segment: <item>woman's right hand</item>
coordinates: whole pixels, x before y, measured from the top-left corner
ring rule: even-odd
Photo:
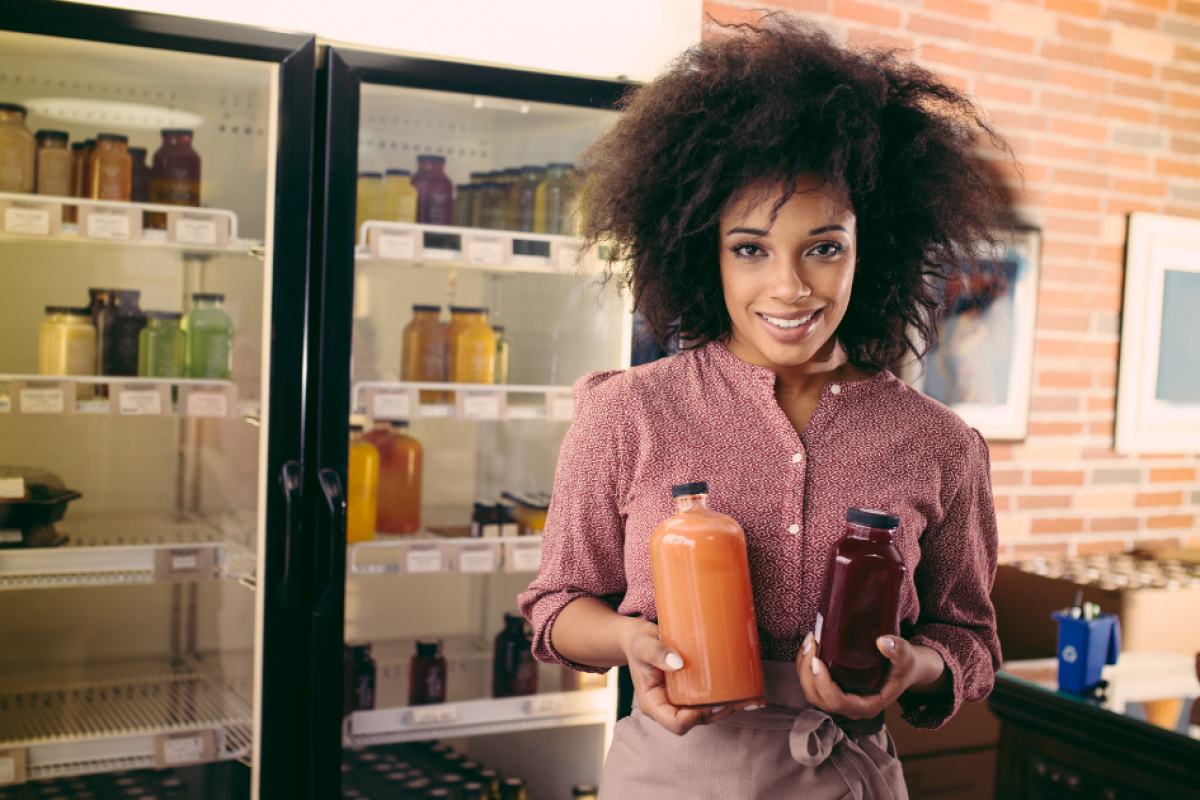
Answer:
[[[723,719],[741,708],[751,708],[746,704],[719,706],[709,709],[681,708],[672,704],[668,698],[666,687],[666,673],[677,671],[685,666],[682,657],[660,640],[657,624],[641,620],[630,619],[629,632],[623,637],[622,646],[626,656],[639,706],[642,713],[676,735],[683,735],[697,725]]]

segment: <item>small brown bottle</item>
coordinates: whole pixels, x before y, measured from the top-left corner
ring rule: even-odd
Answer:
[[[442,641],[437,639],[416,641],[416,653],[410,659],[408,698],[409,705],[437,704],[445,702],[446,693],[447,662],[442,653]]]
[[[493,696],[497,698],[537,694],[538,676],[537,663],[532,654],[532,634],[528,622],[519,613],[504,613],[505,627],[497,636],[495,642],[493,685]]]
[[[375,708],[376,665],[371,655],[371,644],[367,642],[346,642],[344,653],[344,710],[347,715],[353,711],[370,710]]]

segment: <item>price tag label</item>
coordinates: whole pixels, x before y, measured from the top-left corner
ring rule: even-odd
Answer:
[[[377,420],[410,420],[419,416],[419,393],[417,389],[400,388],[396,389],[368,388],[364,390],[365,396],[365,406],[369,416]]]
[[[192,583],[213,580],[215,576],[215,547],[196,547],[194,548],[163,548],[155,551],[155,578],[156,582],[177,583]]]
[[[0,499],[24,499],[26,489],[25,486],[24,478],[19,477],[13,478],[0,478]]]
[[[487,265],[499,265],[503,263],[505,252],[508,248],[508,240],[498,236],[471,236],[466,239],[467,262],[472,264]]]
[[[417,234],[415,230],[397,227],[378,227],[369,229],[368,238],[370,256],[374,258],[402,260],[415,260],[417,256]]]
[[[139,241],[142,235],[142,211],[138,209],[127,209],[81,204],[79,208],[79,234],[81,238],[112,241]]]
[[[458,718],[458,710],[456,706],[436,705],[414,707],[409,711],[411,725],[420,726],[442,725],[456,722]]]
[[[210,763],[216,760],[216,736],[214,730],[205,730],[159,734],[155,738],[156,768],[163,769],[188,765]]]
[[[114,382],[109,384],[110,414],[114,416],[158,416],[171,413],[171,404],[170,383],[126,383]]]
[[[36,414],[47,415],[74,414],[76,409],[76,386],[74,381],[15,381],[10,381],[10,397],[14,399],[11,408],[12,413],[32,415]]]
[[[53,238],[61,234],[62,205],[58,203],[17,200],[0,200],[0,219],[3,225],[3,231],[7,234]]]
[[[532,716],[541,716],[558,714],[566,710],[567,704],[566,699],[560,696],[549,695],[531,698],[526,705],[526,713]]]
[[[455,571],[467,574],[479,574],[496,572],[499,566],[501,550],[498,544],[469,544],[457,546]]]
[[[400,571],[410,574],[425,574],[436,573],[445,571],[443,550],[440,543],[413,543],[401,548],[400,557]]]
[[[511,542],[505,544],[505,572],[537,572],[540,568],[542,550],[540,542]]]
[[[237,385],[229,384],[227,385],[187,385],[180,387],[179,407],[182,416],[198,418],[227,418],[236,416],[237,404]]]
[[[230,222],[227,216],[197,211],[172,211],[167,213],[168,240],[178,244],[220,248],[228,245]]]
[[[504,391],[484,390],[456,390],[456,417],[461,420],[498,420],[506,418],[507,395]]]
[[[546,392],[546,412],[548,420],[561,420],[570,421],[573,417],[574,403],[572,390],[558,392]]]
[[[27,779],[27,754],[25,748],[0,749],[0,786],[19,784],[25,783]]]

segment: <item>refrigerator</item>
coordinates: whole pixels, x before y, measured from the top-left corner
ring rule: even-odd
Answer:
[[[508,782],[503,797],[572,798],[574,786],[597,785],[617,714],[617,676],[582,676],[555,665],[540,665],[513,682],[510,640],[499,635],[538,568],[544,519],[560,445],[571,422],[573,382],[589,372],[626,368],[632,355],[632,316],[614,280],[605,280],[600,248],[581,249],[578,156],[616,117],[615,108],[629,84],[333,46],[326,50],[318,77],[314,237],[320,260],[310,312],[309,383],[305,462],[320,486],[305,487],[317,545],[338,580],[314,627],[313,792],[319,797],[389,797],[436,787]],[[386,500],[420,473],[420,499]],[[417,645],[446,659],[436,670],[417,657]],[[417,212],[403,203],[411,183],[420,188]],[[521,620],[509,619],[510,635],[522,637]],[[372,473],[372,447],[382,466]]]
[[[308,782],[293,762],[305,750],[311,691],[311,605],[320,585],[303,542],[300,463],[303,459],[316,44],[310,35],[40,0],[23,0],[0,11],[0,91],[6,151],[0,156],[0,524],[0,798],[214,797],[304,797]],[[23,131],[61,131],[41,137],[47,147],[96,141],[101,152],[79,183],[52,184],[63,162],[36,153],[43,193],[24,183]],[[138,349],[148,334],[164,358],[141,367]],[[182,162],[186,138],[200,160],[197,190],[194,160]],[[166,129],[175,133],[156,168]]]

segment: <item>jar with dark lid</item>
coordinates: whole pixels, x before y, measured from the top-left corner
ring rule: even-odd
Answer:
[[[138,362],[141,330],[147,325],[147,317],[139,307],[140,290],[110,290],[109,303],[101,308],[99,315],[98,333],[99,375],[136,376],[138,372]]]
[[[37,148],[36,161],[36,192],[40,194],[63,197],[71,195],[71,168],[72,158],[69,146],[69,136],[65,131],[39,130],[36,135]]]
[[[526,619],[518,613],[506,612],[504,616],[504,628],[495,638],[493,681],[493,696],[498,698],[537,694],[538,684],[537,663],[532,654],[533,637],[531,629]]]
[[[26,126],[27,109],[23,106],[0,102],[0,192],[33,193],[35,186],[36,152],[36,139]]]
[[[131,189],[131,202],[148,203],[150,199],[150,185],[152,173],[152,169],[146,162],[148,152],[146,148],[138,147],[130,147],[128,151],[132,160]]]
[[[416,651],[410,660],[408,698],[409,705],[421,705],[443,703],[446,698],[447,661],[442,654],[442,641],[437,639],[425,639],[416,641]]]
[[[201,158],[193,148],[193,131],[185,129],[164,129],[160,132],[163,141],[151,160],[150,201],[154,203],[181,206],[198,207],[201,202]],[[149,227],[165,229],[167,220],[166,213],[152,212],[147,215]]]
[[[139,377],[178,378],[182,377],[184,368],[184,337],[181,327],[182,314],[178,312],[146,310],[147,326],[140,332],[138,373]]]
[[[598,787],[591,785],[577,785],[572,788],[572,796],[573,800],[597,800],[598,796]]]
[[[501,785],[501,789],[500,796],[501,800],[528,800],[524,779],[517,777],[510,777],[504,779]]]
[[[94,199],[113,201],[130,201],[132,178],[132,158],[128,152],[128,137],[119,134],[103,133],[97,136],[95,151],[91,161],[90,186],[89,194]]]

